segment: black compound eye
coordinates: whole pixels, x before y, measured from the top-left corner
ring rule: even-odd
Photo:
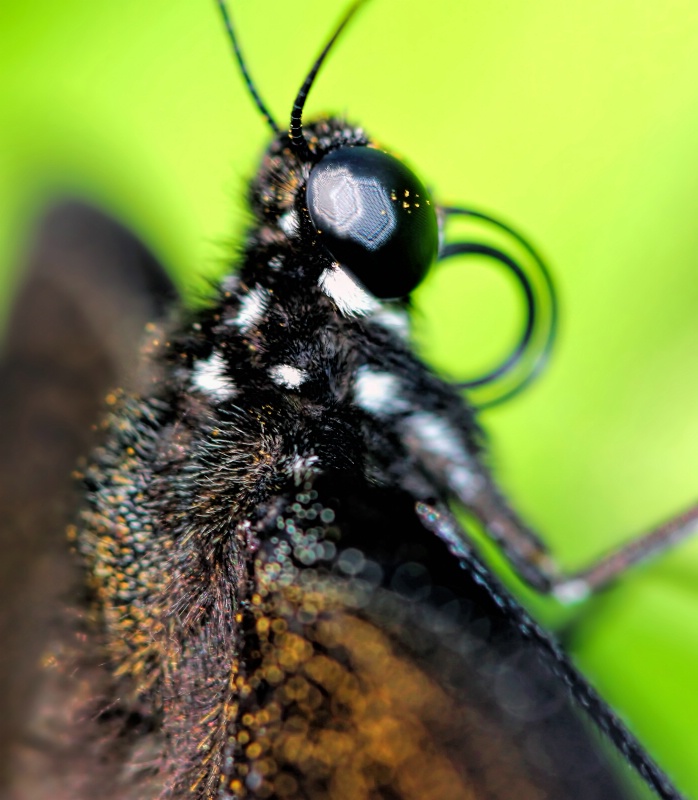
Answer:
[[[421,282],[437,255],[438,243],[438,226],[435,208],[426,189],[414,174],[398,159],[382,151],[367,147],[358,146],[341,148],[326,155],[312,170],[307,185],[307,204],[311,220],[320,234],[320,239],[334,259],[350,270],[372,294],[380,298],[396,298],[406,296]]]

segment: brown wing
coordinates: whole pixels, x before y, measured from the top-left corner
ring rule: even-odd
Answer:
[[[327,476],[307,490],[287,498],[285,506],[260,529],[255,585],[244,615],[248,626],[241,659],[232,663],[230,705],[220,707],[228,722],[220,751],[223,763],[231,764],[225,797],[364,798],[516,800],[598,800],[628,796],[614,776],[613,757],[605,750],[598,732],[579,712],[549,650],[547,637],[509,598],[475,558],[466,570],[438,537],[423,527],[410,496]],[[337,555],[327,560],[327,541],[337,547]],[[331,523],[321,524],[324,510],[331,509]]]
[[[73,470],[80,456],[87,453],[104,395],[114,383],[122,383],[132,372],[138,342],[146,322],[162,313],[166,302],[174,296],[174,287],[150,253],[125,229],[101,213],[79,202],[66,202],[52,208],[38,225],[5,333],[0,359],[0,506],[2,513],[0,542],[0,787],[8,787],[13,749],[37,693],[37,666],[50,629],[61,618],[59,598],[69,585],[71,573],[64,532],[75,505]]]

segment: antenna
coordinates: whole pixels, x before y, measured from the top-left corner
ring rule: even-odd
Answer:
[[[219,9],[221,14],[237,61],[245,81],[248,90],[254,102],[274,132],[278,135],[281,131],[258,92],[249,72],[240,48],[239,42],[232,23],[232,19],[229,13],[224,0],[216,0]]]
[[[306,99],[321,66],[330,50],[345,27],[365,0],[356,0],[345,15],[334,33],[322,51],[312,67],[300,89],[294,103],[291,115],[289,133],[293,145],[299,152],[302,158],[311,156],[302,128],[302,115]]]

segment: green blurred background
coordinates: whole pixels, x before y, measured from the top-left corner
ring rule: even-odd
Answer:
[[[515,504],[544,534],[565,566],[575,568],[698,498],[698,5],[692,0],[593,0],[570,4],[549,0],[423,3],[373,0],[360,13],[330,59],[309,101],[310,113],[342,112],[410,161],[442,202],[470,204],[495,212],[529,234],[548,257],[560,286],[563,320],[554,358],[543,378],[517,400],[482,414],[492,441],[492,465]],[[67,193],[92,200],[134,228],[189,290],[197,289],[196,275],[216,275],[246,222],[240,197],[269,134],[244,91],[212,0],[62,0],[4,0],[0,5],[0,264],[3,276],[0,310],[7,309],[36,216],[51,198]],[[636,572],[582,609],[562,613],[552,604],[529,598],[539,616],[563,629],[580,665],[690,797],[698,798],[698,541],[692,541]],[[453,267],[440,270],[418,296],[420,344],[432,362],[456,374],[473,374],[503,352],[514,330],[515,296],[495,270]],[[250,67],[269,105],[282,124],[306,70],[345,6],[317,0],[237,0],[233,9]]]

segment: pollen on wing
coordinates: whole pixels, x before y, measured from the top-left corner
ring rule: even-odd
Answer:
[[[347,317],[360,317],[379,310],[381,306],[378,300],[364,289],[351,277],[349,273],[338,264],[334,264],[331,268],[324,269],[318,281],[319,288],[331,299],[335,302],[340,313]]]
[[[391,373],[382,371],[375,371],[368,366],[361,366],[357,372],[354,384],[354,396],[356,404],[365,411],[372,414],[392,414],[411,410],[411,405],[401,394],[402,387],[399,379]]]
[[[220,352],[214,351],[208,359],[196,361],[193,366],[192,381],[194,388],[214,399],[220,401],[229,399],[235,395],[236,388],[233,382],[226,374],[226,363]]]
[[[231,319],[226,321],[227,324],[236,326],[242,333],[247,333],[256,327],[263,319],[269,304],[270,298],[268,290],[260,286],[255,286],[242,296],[239,309],[236,315]]]
[[[300,369],[288,364],[282,364],[269,368],[268,373],[273,382],[282,387],[293,389],[299,388],[308,378],[308,373],[304,370]]]

